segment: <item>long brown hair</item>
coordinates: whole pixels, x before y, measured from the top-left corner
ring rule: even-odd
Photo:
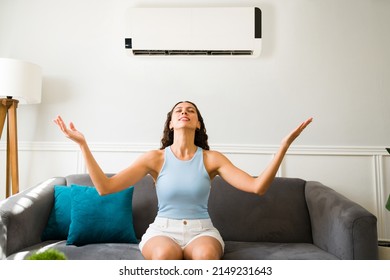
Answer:
[[[196,146],[200,147],[205,150],[209,150],[210,149],[208,143],[208,135],[207,135],[205,126],[203,118],[198,108],[193,102],[187,101],[181,101],[177,103],[173,106],[173,107],[167,114],[167,118],[164,127],[163,136],[161,140],[161,145],[160,149],[164,149],[169,146],[173,144],[173,134],[174,134],[173,130],[171,130],[169,126],[172,118],[172,115],[173,111],[178,104],[183,103],[189,103],[195,107],[200,125],[200,129],[196,129],[194,143]]]

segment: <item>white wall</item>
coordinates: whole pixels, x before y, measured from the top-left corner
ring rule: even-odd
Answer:
[[[306,117],[313,116],[314,122],[297,141],[285,161],[279,175],[297,177],[324,182],[364,206],[378,216],[381,236],[390,239],[390,216],[383,209],[384,198],[390,193],[390,162],[383,148],[390,145],[390,36],[388,30],[390,23],[390,2],[374,0],[326,0],[203,1],[59,0],[0,0],[0,56],[27,60],[42,65],[44,75],[42,104],[19,106],[18,113],[20,150],[21,188],[25,188],[49,177],[85,171],[78,149],[63,137],[52,123],[52,119],[59,113],[67,120],[73,120],[95,148],[99,161],[106,171],[114,172],[127,165],[143,150],[158,147],[166,114],[177,100],[191,100],[197,103],[205,119],[211,146],[225,152],[236,164],[256,175],[268,162],[282,137]],[[130,58],[124,51],[124,15],[127,8],[134,6],[230,6],[259,6],[263,13],[263,52],[259,59],[235,58]],[[5,170],[4,134],[0,146],[0,171]],[[0,186],[4,185],[4,176],[0,174]],[[0,198],[4,197],[4,188],[0,188]]]

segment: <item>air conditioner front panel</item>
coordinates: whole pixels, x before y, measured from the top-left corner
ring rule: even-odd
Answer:
[[[183,51],[191,50],[198,51],[253,51],[258,48],[262,38],[255,38],[255,23],[254,8],[242,7],[244,8],[134,8],[130,9],[127,17],[128,26],[126,38],[131,38],[131,48],[134,52],[138,50]]]

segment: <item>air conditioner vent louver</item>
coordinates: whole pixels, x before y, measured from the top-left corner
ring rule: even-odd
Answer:
[[[244,56],[248,55],[249,56],[253,54],[253,51],[249,50],[133,50],[133,54],[136,56],[178,56],[182,55],[187,56],[195,55],[204,56],[215,56],[222,55],[226,56],[233,55],[231,56],[240,55]]]

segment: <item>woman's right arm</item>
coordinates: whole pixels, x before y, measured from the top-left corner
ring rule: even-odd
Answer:
[[[54,121],[62,131],[66,137],[78,144],[80,148],[90,176],[99,194],[103,195],[120,191],[133,185],[147,175],[151,171],[149,165],[153,152],[146,153],[138,158],[132,165],[110,178],[106,176],[106,175],[100,167],[91,152],[83,134],[77,130],[72,122],[70,124],[68,128],[63,120],[60,116],[58,116]]]

